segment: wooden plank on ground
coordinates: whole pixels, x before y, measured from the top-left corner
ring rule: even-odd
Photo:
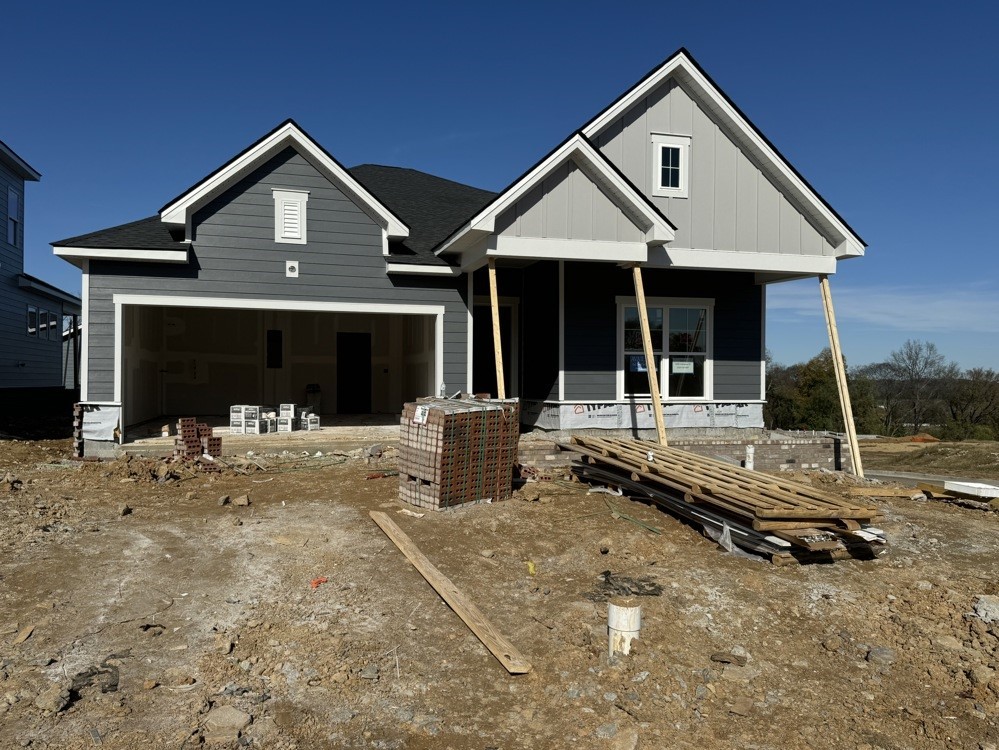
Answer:
[[[429,583],[470,629],[511,674],[523,674],[531,671],[532,666],[520,653],[493,625],[453,582],[437,569],[395,522],[383,512],[372,511],[368,514]]]

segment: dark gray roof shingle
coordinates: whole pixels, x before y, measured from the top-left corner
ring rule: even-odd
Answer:
[[[410,235],[406,240],[389,244],[393,263],[440,265],[448,263],[434,255],[433,248],[450,233],[494,198],[496,194],[412,169],[365,164],[352,168],[348,172],[410,227]],[[86,248],[165,250],[186,249],[182,230],[171,229],[161,222],[158,215],[141,220],[54,242],[55,246]]]
[[[390,251],[402,255],[408,252],[414,255],[438,260],[432,251],[443,239],[495,198],[496,193],[466,185],[412,169],[369,164],[352,167],[349,172],[390,210],[409,226],[411,235]]]
[[[149,250],[168,250],[187,249],[187,245],[183,242],[183,230],[172,230],[160,221],[159,215],[51,243],[55,246],[83,248],[132,249]]]

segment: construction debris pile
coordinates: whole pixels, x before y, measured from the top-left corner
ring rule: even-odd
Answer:
[[[883,520],[877,507],[866,498],[844,499],[780,477],[762,474],[687,452],[644,441],[607,439],[576,436],[570,449],[582,453],[584,458],[572,467],[575,477],[620,488],[626,494],[648,500],[679,517],[703,527],[706,533],[728,549],[734,546],[767,556],[776,564],[875,556],[875,548],[886,543],[884,532],[872,525]]]
[[[178,419],[177,426],[177,434],[175,440],[174,458],[195,460],[204,455],[215,457],[221,454],[222,440],[220,436],[213,436],[212,428],[207,423],[198,423],[195,417],[186,417]]]
[[[519,435],[519,400],[497,400],[424,398],[404,406],[400,424],[400,439],[398,465],[400,480],[400,499],[416,506],[438,509],[476,502],[506,500],[512,494],[512,471],[517,458]]]
[[[281,403],[278,408],[262,405],[234,405],[230,407],[230,434],[244,434],[251,435],[278,432],[291,432],[301,430],[320,430],[320,417],[313,412],[311,406],[299,406],[293,403]]]

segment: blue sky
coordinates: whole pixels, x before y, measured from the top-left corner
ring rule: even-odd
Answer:
[[[870,245],[867,257],[844,262],[832,282],[844,351],[850,365],[877,361],[909,338],[932,340],[946,356],[964,366],[999,367],[999,242],[994,226],[999,196],[999,53],[992,37],[999,24],[999,9],[992,3],[663,3],[355,3],[346,15],[336,3],[33,3],[11,3],[4,11],[5,85],[0,117],[0,137],[44,175],[26,195],[26,271],[77,293],[80,273],[52,255],[48,242],[155,214],[159,207],[286,118],[293,117],[346,165],[370,162],[412,167],[485,188],[500,189],[674,50],[685,45],[725,91]],[[779,362],[808,359],[827,342],[816,281],[806,280],[769,287],[767,344]]]

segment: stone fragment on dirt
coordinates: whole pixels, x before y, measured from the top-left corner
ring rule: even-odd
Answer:
[[[890,648],[882,646],[875,646],[870,649],[867,654],[866,659],[870,663],[886,665],[894,663],[897,657],[896,652]]]
[[[250,505],[250,500],[249,496],[244,494],[237,497],[233,500],[233,505],[243,507]]]
[[[974,605],[974,612],[984,623],[993,624],[999,622],[999,596],[991,595],[979,595]]]
[[[123,517],[131,514],[134,510],[126,503],[120,503],[117,507],[117,512],[119,516]]]
[[[25,642],[29,638],[30,638],[35,628],[35,624],[30,624],[20,630],[13,641],[13,645],[18,645]]]
[[[838,651],[845,646],[844,640],[838,636],[832,636],[825,639],[822,643],[823,647],[828,651],[833,652]]]
[[[959,650],[963,648],[963,645],[960,640],[950,635],[936,637],[932,640],[933,644],[939,647],[951,650]]]
[[[69,703],[71,699],[71,695],[69,681],[65,680],[51,686],[39,694],[35,700],[35,705],[40,709],[48,712],[57,713],[65,708]]]
[[[147,691],[152,690],[159,686],[159,683],[154,679],[147,679],[143,681],[142,686],[143,690]]]
[[[363,679],[378,681],[379,677],[379,669],[377,665],[373,664],[367,664],[358,675]]]
[[[231,706],[220,706],[212,709],[205,720],[206,733],[205,738],[206,743],[211,744],[232,743],[238,739],[241,731],[251,723],[250,715]]]
[[[741,667],[746,665],[747,661],[747,657],[744,655],[737,654],[730,652],[716,652],[710,655],[711,662],[712,661],[725,664],[734,664]]]
[[[7,472],[4,476],[2,480],[0,480],[0,487],[1,487],[9,492],[17,491],[23,488],[23,482],[10,472]]]
[[[495,556],[495,552],[490,549],[481,550],[479,554],[484,558],[490,559]]]
[[[536,483],[527,483],[514,493],[517,498],[526,502],[538,502],[541,498],[541,491]]]
[[[732,705],[730,709],[730,713],[741,716],[747,716],[751,713],[754,706],[754,702],[752,698],[748,697],[744,697],[736,700]]]
[[[219,497],[217,503],[221,507],[230,504],[230,495],[224,495]]]

